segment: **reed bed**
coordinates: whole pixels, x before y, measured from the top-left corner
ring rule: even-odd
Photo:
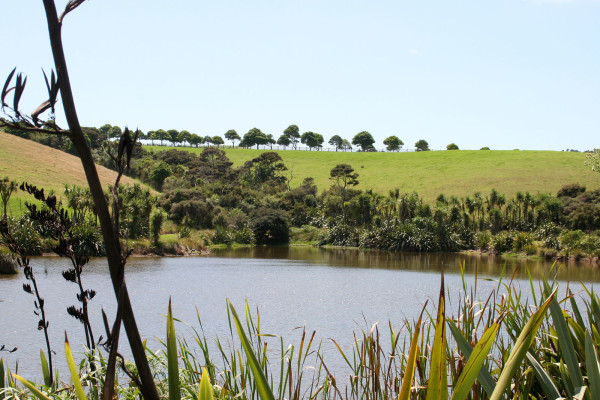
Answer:
[[[455,297],[447,293],[442,279],[439,302],[426,304],[417,320],[406,320],[396,329],[392,321],[355,332],[352,348],[345,350],[334,340],[321,342],[314,331],[301,330],[297,339],[288,345],[283,337],[262,333],[259,313],[253,314],[247,303],[239,316],[232,303],[228,303],[229,337],[209,339],[205,334],[200,316],[191,336],[176,336],[174,318],[169,305],[164,349],[148,353],[161,397],[172,399],[322,399],[347,399],[352,400],[403,399],[595,399],[600,398],[600,371],[597,354],[600,343],[600,303],[596,294],[584,286],[581,293],[573,294],[568,287],[561,288],[564,295],[559,296],[556,281],[529,281],[533,295],[526,297],[513,284],[512,278],[499,277],[491,293],[482,299],[477,290],[477,277],[470,285],[462,267],[463,290]],[[40,398],[100,398],[106,365],[103,353],[96,349],[76,365],[71,355],[71,382],[48,386],[39,383],[24,387],[24,379],[10,374],[6,365],[0,362],[0,395],[1,400],[36,396]],[[125,374],[120,374],[115,393],[118,398],[132,399],[140,396],[139,387]],[[345,372],[332,371],[323,346],[333,346],[346,368]],[[135,365],[123,360],[122,365],[128,374],[135,374]],[[453,312],[446,312],[446,303],[453,304]]]

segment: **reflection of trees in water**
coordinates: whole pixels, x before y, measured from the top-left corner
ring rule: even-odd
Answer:
[[[558,267],[557,280],[568,281],[600,282],[600,271],[596,265],[582,262],[557,262],[553,270],[553,261],[540,259],[512,258],[495,257],[483,254],[435,253],[414,253],[406,252],[402,253],[368,250],[333,248],[325,248],[306,246],[258,246],[260,247],[215,250],[213,254],[218,257],[280,259],[301,260],[334,267],[347,267],[435,272],[441,271],[442,267],[446,273],[460,273],[460,266],[464,261],[466,274],[498,277],[505,267],[504,280],[510,280],[515,270],[517,278],[528,278],[528,268],[534,280],[545,276],[550,278],[554,276]]]

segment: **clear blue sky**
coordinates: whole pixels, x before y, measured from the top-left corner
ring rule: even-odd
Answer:
[[[410,149],[418,139],[426,139],[432,149],[444,149],[451,141],[468,150],[488,146],[494,149],[590,149],[600,146],[600,0],[386,1],[378,0],[216,1],[89,0],[67,17],[62,33],[81,123],[85,126],[100,126],[106,123],[145,130],[184,129],[203,135],[222,135],[231,128],[242,134],[255,126],[277,138],[289,124],[297,124],[301,130],[321,133],[327,141],[334,133],[350,140],[358,131],[369,130],[381,148],[384,137],[398,135]],[[30,78],[23,102],[27,111],[43,100],[45,89],[40,68],[50,69],[52,62],[41,1],[0,1],[2,48],[0,70],[1,83],[15,65]],[[61,11],[67,1],[57,1]]]

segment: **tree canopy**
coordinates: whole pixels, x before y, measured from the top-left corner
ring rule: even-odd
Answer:
[[[255,145],[257,146],[257,150],[259,145],[263,145],[268,143],[268,138],[260,129],[256,128],[252,128],[245,134],[241,141],[239,145],[243,147],[251,147]]]
[[[361,147],[361,151],[374,151],[374,145],[375,141],[373,137],[369,132],[365,131],[360,131],[362,132],[357,133],[352,140],[352,144]]]
[[[457,146],[455,143],[451,143],[447,145],[446,149],[449,150],[459,150],[458,144]]]
[[[334,146],[336,150],[337,152],[340,148],[341,150],[344,143],[344,139],[338,135],[335,135],[331,137],[328,143],[333,146]]]
[[[241,140],[241,138],[237,132],[235,130],[231,129],[230,129],[224,135],[227,140],[231,141],[233,146],[235,146],[235,141],[237,140]]]
[[[300,134],[299,129],[297,125],[290,125],[284,130],[283,134],[289,137],[290,141],[293,146],[294,149],[298,148],[297,147],[297,143],[299,142],[300,138]]]
[[[428,143],[426,140],[420,139],[422,140],[418,140],[415,144],[416,151],[430,151]]]
[[[323,143],[324,140],[322,135],[309,131],[304,133],[303,133],[301,137],[301,142],[306,145],[310,148],[321,147]]]
[[[388,147],[386,147],[388,151],[397,151],[403,147],[404,143],[396,136],[390,136],[383,141],[383,143]]]

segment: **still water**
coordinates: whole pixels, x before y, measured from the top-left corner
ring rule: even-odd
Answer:
[[[301,334],[300,326],[317,333],[316,338],[323,340],[325,351],[336,357],[330,337],[346,348],[352,344],[354,331],[367,330],[376,322],[400,328],[404,319],[414,320],[426,300],[437,302],[440,280],[440,271],[444,268],[448,293],[457,295],[463,288],[459,265],[464,261],[467,281],[471,286],[478,276],[478,293],[485,298],[495,286],[504,267],[506,282],[516,270],[516,284],[528,293],[527,269],[537,278],[550,271],[551,262],[450,254],[395,253],[303,247],[256,248],[214,251],[209,257],[161,258],[129,258],[126,269],[126,278],[138,324],[143,338],[148,339],[149,347],[160,351],[162,347],[156,338],[166,338],[165,316],[170,297],[173,304],[174,316],[182,322],[176,325],[177,333],[191,338],[194,329],[199,330],[198,314],[208,341],[217,336],[225,339],[230,335],[225,301],[229,298],[240,312],[246,300],[253,311],[259,310],[262,333],[282,335],[286,344],[298,342]],[[33,297],[22,290],[24,278],[22,274],[15,276],[0,276],[0,345],[19,348],[14,354],[0,353],[13,370],[18,359],[20,374],[33,378],[40,377],[39,351],[44,345],[43,333],[37,330],[37,318],[33,313]],[[43,257],[32,260],[41,293],[45,299],[55,359],[63,378],[67,379],[63,345],[65,330],[75,351],[82,351],[84,342],[83,331],[79,323],[66,313],[66,307],[76,303],[76,285],[64,280],[61,272],[69,267],[67,260],[56,257]],[[90,304],[92,323],[96,337],[104,333],[100,310],[105,310],[110,319],[114,316],[116,304],[105,260],[97,258],[86,267],[83,277],[84,287],[96,290],[97,295]],[[588,264],[565,264],[558,271],[561,288],[566,288],[567,281],[592,284],[600,281],[598,267]],[[342,360],[330,360],[331,365],[343,366]],[[126,348],[126,337],[122,334],[121,348]]]

